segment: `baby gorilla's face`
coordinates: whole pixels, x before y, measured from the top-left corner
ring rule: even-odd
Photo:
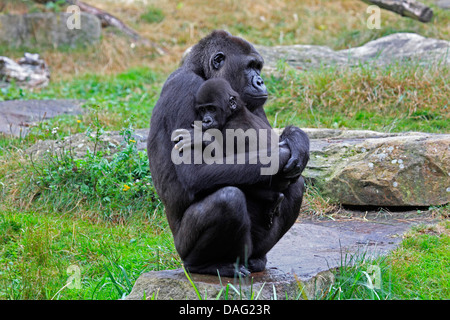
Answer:
[[[227,120],[227,116],[224,111],[220,106],[212,104],[203,105],[198,107],[197,111],[202,121],[202,129],[205,130],[211,129],[213,128],[221,130],[225,124]]]
[[[199,89],[196,96],[196,105],[195,107],[198,114],[202,120],[202,128],[205,130],[214,128],[221,130],[224,126],[232,114],[235,112],[238,105],[237,98],[238,94],[230,87],[229,83],[222,79],[218,78],[207,80]]]

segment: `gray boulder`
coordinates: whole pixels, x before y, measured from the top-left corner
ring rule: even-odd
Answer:
[[[443,9],[450,9],[450,0],[435,0],[435,4],[439,7]]]
[[[69,26],[72,20],[73,14],[69,13],[56,13],[44,12],[42,13],[33,13],[21,15],[0,15],[0,45],[4,45],[16,47],[21,46],[33,47],[38,46],[50,46],[54,47],[63,46],[67,46],[74,47],[80,45],[87,45],[99,42],[101,31],[101,25],[100,21],[96,16],[82,12],[80,14],[80,29],[70,29],[67,24],[69,20]]]
[[[337,65],[354,66],[360,63],[374,63],[380,65],[389,64],[398,61],[407,61],[412,60],[424,63],[437,62],[450,63],[450,41],[427,38],[421,36],[413,33],[396,33],[369,42],[362,46],[343,50],[336,51],[326,46],[304,45],[274,46],[275,47],[259,46],[255,46],[265,60],[265,65],[264,70],[270,73],[276,70],[277,63],[280,59],[284,59],[289,66],[296,68],[305,69],[317,67],[321,65]]]
[[[311,139],[311,158],[305,171],[304,176],[318,186],[322,194],[341,204],[352,205],[397,206],[419,206],[442,205],[450,202],[450,134],[432,134],[412,132],[408,133],[395,133],[387,134],[370,131],[365,131],[317,129],[305,129]]]

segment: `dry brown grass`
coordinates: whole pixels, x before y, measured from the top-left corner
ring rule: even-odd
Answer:
[[[132,47],[132,40],[119,36],[110,28],[104,29],[102,42],[98,46],[82,50],[67,51],[41,50],[42,56],[51,63],[54,79],[66,79],[84,73],[109,74],[123,71],[131,67],[145,65],[157,71],[168,73],[174,69],[184,51],[214,29],[225,29],[254,43],[272,45],[297,43],[327,45],[337,49],[358,45],[378,37],[388,30],[417,32],[425,36],[431,36],[445,39],[450,37],[449,14],[445,15],[440,11],[438,17],[428,24],[419,23],[387,11],[382,11],[382,30],[376,31],[368,30],[365,23],[368,16],[366,12],[367,4],[357,0],[271,0],[260,2],[231,0],[217,1],[195,0],[175,1],[137,0],[103,0],[85,1],[109,12],[121,19],[143,36],[166,49],[168,54],[162,56],[157,54],[153,48],[142,46]],[[165,19],[159,23],[146,23],[139,17],[153,6],[162,10]],[[4,12],[23,13],[28,9],[22,2],[8,0]]]
[[[341,210],[341,206],[337,204],[331,203],[330,199],[325,197],[321,196],[320,192],[313,186],[307,185],[304,195],[302,205],[300,211],[301,216],[311,216],[322,217],[326,216],[330,217],[335,214],[338,214]]]

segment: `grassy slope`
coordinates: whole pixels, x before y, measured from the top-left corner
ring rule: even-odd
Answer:
[[[83,198],[78,189],[44,193],[50,201],[43,201],[34,184],[29,184],[39,176],[19,150],[40,139],[58,138],[96,126],[96,120],[106,129],[118,130],[133,123],[135,127],[147,127],[152,107],[156,101],[162,84],[170,71],[174,70],[183,51],[214,28],[224,28],[255,43],[268,45],[297,43],[327,45],[335,49],[356,46],[390,33],[406,31],[443,39],[450,39],[450,12],[433,8],[437,16],[431,24],[423,24],[382,11],[382,30],[370,30],[365,27],[367,5],[359,1],[267,1],[266,5],[230,0],[211,5],[203,1],[169,1],[158,5],[162,11],[143,6],[139,1],[127,5],[124,1],[102,0],[95,4],[117,15],[145,36],[168,50],[168,55],[158,56],[152,48],[132,47],[128,40],[106,29],[101,45],[87,49],[67,50],[44,49],[39,51],[52,67],[52,83],[48,88],[33,92],[13,88],[0,92],[0,99],[57,98],[80,98],[100,107],[97,119],[91,113],[78,117],[62,117],[41,124],[25,139],[0,139],[0,280],[0,299],[34,298],[41,299],[116,299],[131,288],[130,284],[143,271],[179,266],[179,260],[174,250],[170,233],[161,212],[142,209],[136,210],[135,214],[113,222],[104,219],[104,203],[94,200],[75,202],[80,204],[62,209],[54,204],[67,195]],[[449,68],[426,68],[414,66],[394,66],[378,69],[361,66],[344,72],[332,68],[296,72],[286,71],[282,78],[266,77],[271,98],[265,107],[270,120],[276,127],[291,123],[304,127],[364,128],[385,131],[413,130],[435,132],[449,132],[448,94],[449,90]],[[397,281],[395,298],[449,298],[448,271],[440,266],[449,258],[442,253],[449,251],[448,233],[419,235],[405,242],[405,248],[392,255],[391,283]],[[73,263],[81,268],[82,290],[63,288],[69,275],[65,271]],[[306,200],[309,211],[317,203],[328,206],[316,193]],[[27,11],[26,6],[10,0],[6,9],[12,12]],[[17,58],[22,55],[22,50],[2,48],[2,54]],[[370,292],[348,298],[374,297]],[[441,270],[444,281],[439,281],[435,270]],[[119,207],[124,204],[118,197],[112,201]],[[424,279],[436,279],[436,283],[428,285]],[[57,186],[63,186],[62,180],[52,182]],[[413,263],[407,264],[409,256],[414,256]],[[54,127],[60,127],[56,134],[51,133]],[[420,258],[423,263],[415,267]]]

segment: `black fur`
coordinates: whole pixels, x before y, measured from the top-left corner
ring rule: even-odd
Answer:
[[[192,272],[214,274],[218,273],[222,276],[245,275],[250,272],[263,271],[266,263],[266,254],[292,225],[298,216],[304,189],[304,181],[300,176],[309,158],[309,140],[304,132],[294,127],[287,127],[280,138],[282,150],[288,150],[288,155],[275,176],[264,176],[260,174],[261,165],[222,165],[216,164],[176,165],[171,162],[171,154],[174,143],[171,139],[172,132],[180,128],[189,130],[196,117],[195,107],[195,95],[199,88],[207,79],[219,77],[227,80],[251,112],[267,125],[270,125],[262,108],[268,96],[260,75],[264,60],[249,42],[223,31],[214,31],[194,46],[180,67],[168,77],[152,114],[148,144],[148,154],[153,181],[156,189],[165,207],[167,217],[174,239],[176,248],[186,267]],[[270,188],[275,192],[282,192],[285,197],[281,204],[280,214],[274,218],[271,228],[267,230],[264,219],[268,209],[261,201],[237,187],[244,185],[248,186],[255,185]]]
[[[233,90],[228,82],[222,78],[212,78],[204,82],[199,89],[196,95],[196,103],[195,108],[202,121],[202,130],[216,129],[220,130],[224,138],[223,145],[226,145],[226,129],[242,129],[245,131],[249,129],[255,129],[256,133],[261,129],[266,130],[270,134],[277,135],[267,123],[247,109],[244,102],[240,98],[239,94]],[[284,199],[284,194],[278,191],[273,190],[273,181],[272,185],[268,188],[256,185],[247,186],[243,185],[238,186],[245,194],[265,203],[268,209],[265,226],[269,229],[273,222],[273,217],[279,214],[281,204]],[[248,144],[247,140],[245,150],[249,150]],[[208,145],[210,142],[208,141],[203,143],[204,146]],[[287,157],[283,163],[286,164]],[[268,146],[270,149],[270,140]],[[289,155],[286,151],[284,154]],[[278,137],[276,140],[278,145]]]

